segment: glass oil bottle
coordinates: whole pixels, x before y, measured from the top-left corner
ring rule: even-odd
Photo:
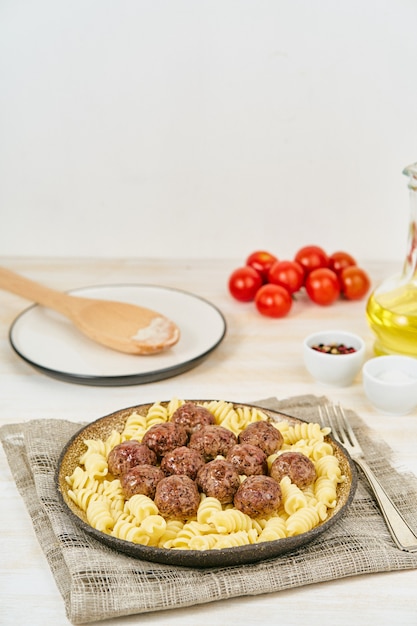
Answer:
[[[404,174],[409,177],[410,214],[407,253],[401,273],[386,280],[374,290],[367,303],[366,313],[368,324],[376,336],[374,350],[377,355],[390,354],[400,354],[417,357],[417,162],[403,169]]]

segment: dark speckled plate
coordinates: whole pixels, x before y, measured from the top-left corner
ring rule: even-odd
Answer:
[[[180,566],[202,568],[232,566],[256,562],[272,558],[304,546],[323,533],[342,517],[353,498],[357,485],[357,473],[353,462],[344,448],[330,436],[325,437],[332,446],[347,480],[338,486],[338,501],[336,507],[330,511],[327,519],[308,532],[296,536],[261,543],[221,549],[205,550],[184,550],[166,549],[140,545],[108,535],[91,527],[87,522],[84,512],[68,497],[68,485],[64,477],[71,475],[82,453],[86,450],[85,439],[104,439],[115,429],[121,431],[128,416],[134,411],[145,415],[152,404],[145,404],[124,409],[103,417],[89,424],[73,436],[61,453],[56,476],[56,486],[68,513],[79,527],[97,540],[118,551],[142,560]],[[277,412],[261,408],[274,421],[288,421],[292,424],[302,421]],[[234,407],[252,406],[234,402]],[[204,402],[199,400],[193,402]]]

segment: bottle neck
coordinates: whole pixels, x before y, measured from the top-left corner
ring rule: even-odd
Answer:
[[[417,280],[417,163],[405,168],[403,173],[409,176],[409,182],[408,186],[409,190],[409,205],[410,209],[409,218],[409,227],[408,236],[407,253],[403,269],[403,276],[411,280]]]

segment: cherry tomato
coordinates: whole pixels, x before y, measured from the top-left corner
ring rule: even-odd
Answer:
[[[327,268],[329,265],[329,260],[327,255],[324,250],[320,247],[311,245],[312,246],[306,246],[300,249],[296,254],[294,260],[298,262],[303,268],[305,272],[306,276],[312,271],[316,269],[323,268]]]
[[[350,300],[357,300],[363,298],[369,290],[371,283],[370,278],[364,270],[356,266],[351,266],[342,270],[339,278],[341,286],[341,291],[344,297]]]
[[[271,267],[268,274],[268,279],[269,283],[283,286],[292,294],[298,291],[304,285],[304,271],[301,265],[296,261],[276,261]]]
[[[355,259],[349,254],[345,252],[341,251],[337,251],[329,256],[329,268],[331,269],[338,275],[347,267],[356,265]]]
[[[278,318],[286,316],[289,312],[292,306],[292,299],[290,293],[283,287],[279,285],[265,284],[257,291],[255,298],[255,303],[256,307],[261,314],[269,317]]]
[[[340,295],[340,284],[336,273],[327,268],[320,268],[310,272],[306,279],[305,286],[308,295],[313,302],[323,306],[332,304]]]
[[[249,255],[246,261],[246,265],[251,267],[260,273],[264,282],[266,282],[268,275],[269,270],[272,265],[277,261],[277,257],[270,253],[266,251],[256,251]]]
[[[251,267],[246,266],[237,269],[230,275],[228,285],[231,295],[236,299],[242,302],[248,302],[253,300],[258,290],[263,283],[260,275],[256,270]]]

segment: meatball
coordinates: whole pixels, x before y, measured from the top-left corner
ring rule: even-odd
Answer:
[[[156,465],[157,461],[157,456],[152,450],[142,443],[135,440],[129,440],[121,443],[115,446],[110,452],[107,460],[110,473],[117,477],[126,472],[135,466],[144,464],[151,465]]]
[[[191,402],[186,402],[174,412],[171,418],[172,422],[182,425],[190,435],[195,430],[205,425],[212,425],[216,422],[213,414],[205,408]]]
[[[223,504],[228,504],[233,502],[234,495],[240,485],[240,481],[239,474],[232,464],[222,459],[216,459],[207,463],[199,471],[197,475],[197,485],[207,496],[217,498]]]
[[[192,480],[196,480],[198,470],[206,464],[201,454],[196,450],[185,446],[181,446],[167,453],[163,458],[160,466],[165,475],[180,474],[189,476]]]
[[[161,515],[165,517],[179,519],[187,519],[196,515],[198,507],[200,503],[200,495],[196,484],[190,477],[183,475],[172,475],[162,479],[157,485],[154,499]]]
[[[230,449],[225,459],[230,462],[237,470],[239,474],[245,474],[246,476],[255,475],[267,474],[268,467],[266,454],[259,447],[247,443],[243,444],[237,444]]]
[[[301,453],[288,451],[281,454],[274,460],[270,468],[270,476],[278,482],[285,476],[289,476],[292,482],[302,489],[314,482],[316,478],[316,472],[314,464],[308,457]]]
[[[283,437],[280,431],[274,427],[272,423],[265,421],[259,421],[249,424],[240,434],[238,440],[240,444],[249,444],[257,446],[263,450],[267,456],[271,455],[278,451],[282,447],[283,441]]]
[[[127,499],[137,494],[142,494],[154,499],[157,485],[164,477],[164,474],[160,468],[153,465],[144,465],[135,466],[125,473],[121,475],[120,480],[123,493]]]
[[[190,438],[189,447],[198,450],[202,455],[206,461],[212,460],[219,455],[226,456],[230,448],[237,444],[237,438],[235,434],[222,426],[214,425],[206,425],[193,432]]]
[[[186,445],[188,440],[188,436],[186,430],[180,425],[170,422],[165,422],[167,423],[156,424],[151,427],[145,434],[142,439],[142,442],[155,452],[160,459],[162,457],[168,452],[178,447]]]
[[[254,475],[245,479],[238,489],[234,497],[234,507],[251,517],[267,516],[278,510],[282,500],[282,494],[280,485],[275,480],[268,476]]]

